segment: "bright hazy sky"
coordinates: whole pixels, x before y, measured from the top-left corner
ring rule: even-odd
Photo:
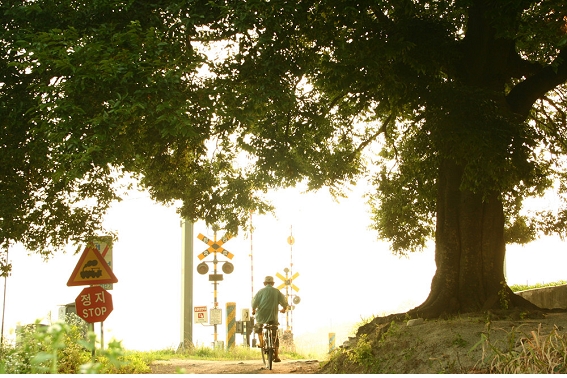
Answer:
[[[281,273],[293,263],[293,272],[300,274],[293,282],[299,289],[300,302],[290,316],[280,315],[280,325],[285,328],[289,322],[296,337],[322,329],[331,333],[343,323],[354,324],[372,316],[406,311],[418,305],[427,297],[435,269],[433,249],[401,259],[390,254],[386,243],[376,241],[376,234],[367,229],[370,219],[360,191],[355,190],[349,198],[336,204],[326,191],[302,195],[297,189],[281,190],[271,196],[277,208],[277,217],[253,215],[254,231],[252,242],[254,282],[254,293],[261,288],[264,276]],[[106,226],[119,232],[119,239],[113,250],[113,269],[119,281],[111,292],[115,309],[104,323],[106,343],[112,336],[122,341],[127,349],[154,350],[178,346],[180,340],[181,236],[180,219],[175,210],[153,203],[145,193],[133,192],[124,201],[115,205],[106,218]],[[20,246],[14,246],[9,251],[14,273],[7,279],[4,335],[9,338],[17,324],[33,323],[37,318],[57,320],[58,305],[73,302],[83,287],[67,287],[66,283],[79,259],[71,250],[46,262],[36,255],[29,256]],[[507,275],[509,284],[547,282],[565,279],[565,245],[553,237],[525,247],[508,246]],[[218,288],[219,307],[223,310],[223,324],[218,326],[218,340],[225,340],[225,310],[227,302],[236,302],[236,319],[240,319],[241,309],[249,308],[252,295],[251,242],[244,234],[225,242],[224,247],[233,253],[234,273],[225,276]],[[194,273],[194,306],[207,306],[209,310],[213,304],[213,286],[207,276]],[[193,324],[193,341],[198,345],[210,345],[213,340],[213,327]],[[196,256],[208,246],[195,237],[200,233],[212,239],[215,233],[198,222],[194,228],[194,267],[200,262]],[[291,226],[295,241],[292,250],[287,242]],[[237,334],[237,344],[242,342],[242,336]],[[217,240],[225,233],[219,231]],[[276,277],[276,286],[282,282]]]

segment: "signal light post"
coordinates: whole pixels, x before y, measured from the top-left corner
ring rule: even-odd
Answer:
[[[211,311],[218,310],[218,300],[217,291],[218,281],[223,281],[223,275],[217,273],[217,266],[220,261],[217,258],[217,253],[220,253],[231,260],[235,256],[233,254],[221,246],[233,237],[227,233],[221,240],[217,241],[217,232],[218,228],[214,227],[214,241],[201,234],[196,237],[210,246],[197,257],[201,260],[213,253],[213,274],[209,274],[209,281],[213,281],[214,295],[214,305]],[[208,265],[209,261],[202,261],[197,267],[197,272],[203,275],[207,273],[209,269]],[[233,264],[226,260],[222,266],[222,270],[225,274],[229,274],[233,272],[234,268]],[[215,346],[217,341],[217,322],[214,325],[214,340]]]
[[[292,258],[293,252],[293,246],[295,242],[295,238],[293,237],[291,225],[290,228],[290,235],[287,239],[287,241],[290,246],[290,268],[284,268],[285,276],[276,272],[276,276],[284,282],[277,287],[278,291],[285,287],[286,292],[284,293],[289,306],[289,299],[291,299],[293,304],[290,309],[286,312],[286,329],[283,334],[282,341],[288,347],[292,349],[294,348],[293,337],[292,316],[295,305],[300,303],[300,298],[297,294],[293,294],[293,291],[298,292],[299,288],[292,282],[299,276],[299,273],[293,273],[293,262]]]

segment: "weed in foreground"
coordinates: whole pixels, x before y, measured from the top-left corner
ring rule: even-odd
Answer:
[[[534,374],[567,373],[567,367],[565,363],[567,355],[567,334],[560,334],[556,327],[549,335],[543,335],[540,324],[537,331],[532,331],[528,334],[520,334],[514,327],[507,335],[504,345],[495,345],[490,339],[490,322],[487,322],[486,331],[481,334],[481,339],[471,350],[482,344],[482,359],[475,365],[475,370],[482,371],[493,374]]]
[[[452,342],[452,345],[463,348],[466,347],[467,343],[467,341],[463,339],[463,338],[458,332],[457,334],[456,332],[455,337]]]
[[[0,374],[30,374],[39,373],[62,374],[89,373],[140,373],[149,372],[149,366],[141,367],[131,363],[124,355],[124,350],[118,341],[111,341],[105,350],[95,350],[96,336],[93,332],[87,332],[85,325],[76,319],[68,318],[66,322],[57,322],[49,326],[43,326],[37,321],[32,325],[21,328],[14,343],[0,346]],[[133,369],[124,367],[137,367]]]
[[[532,331],[529,336],[520,338],[517,346],[508,352],[504,352],[496,353],[490,365],[490,373],[499,374],[538,374],[567,373],[567,367],[565,363],[567,355],[567,334],[560,334],[556,328],[547,336],[541,334],[541,325],[537,331]]]
[[[375,363],[375,359],[372,350],[372,345],[367,338],[367,335],[363,335],[358,339],[356,347],[352,349],[347,352],[347,357],[350,361],[355,363],[360,364],[368,368],[372,367]]]

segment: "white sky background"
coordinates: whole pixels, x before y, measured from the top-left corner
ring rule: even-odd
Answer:
[[[395,257],[389,251],[386,243],[376,241],[376,234],[367,229],[370,219],[359,189],[337,204],[326,191],[302,195],[296,188],[279,191],[272,196],[278,217],[253,215],[254,231],[252,243],[254,282],[254,293],[261,288],[264,276],[283,272],[293,258],[293,271],[300,274],[293,282],[300,290],[297,294],[301,299],[289,319],[295,338],[321,330],[332,332],[342,324],[355,324],[372,316],[406,311],[420,304],[427,296],[435,269],[433,249],[411,255],[409,259]],[[121,341],[128,350],[155,350],[178,346],[180,340],[181,260],[181,234],[180,219],[174,209],[154,204],[145,193],[133,192],[124,201],[115,205],[106,218],[106,227],[119,231],[119,239],[113,247],[113,269],[119,281],[112,291],[114,310],[104,323],[106,343],[113,337]],[[4,337],[10,337],[16,325],[32,323],[39,318],[57,320],[58,305],[73,302],[84,286],[69,287],[65,286],[80,256],[70,253],[58,255],[46,262],[36,255],[29,256],[23,248],[15,246],[10,249],[9,258],[13,265],[13,274],[7,279]],[[548,282],[566,279],[565,268],[567,260],[564,244],[554,237],[522,247],[509,245],[507,257],[508,284]],[[223,324],[218,326],[218,340],[226,340],[225,310],[227,302],[236,302],[236,319],[240,319],[241,309],[249,308],[252,294],[251,281],[250,239],[241,234],[223,245],[233,254],[234,273],[224,276],[218,287],[218,303],[223,312]],[[194,306],[213,306],[213,286],[206,275],[200,275],[194,271]],[[213,328],[194,323],[192,340],[198,345],[210,346],[213,340]],[[200,262],[196,256],[208,246],[195,237],[200,233],[213,239],[213,231],[198,222],[194,228],[194,267]],[[291,226],[295,242],[292,251],[287,241]],[[281,326],[286,327],[286,315],[280,315]],[[337,343],[342,343],[344,335],[337,333]],[[237,334],[237,344],[242,343],[242,336]],[[225,234],[220,230],[217,239]],[[276,277],[276,286],[282,282]]]

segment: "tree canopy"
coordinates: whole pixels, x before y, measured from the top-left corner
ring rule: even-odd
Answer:
[[[260,195],[267,190],[306,181],[311,189],[328,187],[339,196],[347,186],[367,179],[375,188],[368,198],[377,235],[390,241],[396,254],[421,249],[427,240],[435,238],[438,269],[426,307],[434,314],[449,303],[451,312],[490,306],[503,284],[502,265],[506,243],[530,241],[541,233],[565,233],[566,210],[526,213],[523,200],[551,189],[562,195],[565,191],[567,44],[567,4],[563,1],[491,0],[422,1],[418,0],[253,0],[117,1],[36,0],[27,2],[7,0],[0,5],[3,20],[0,39],[0,95],[2,128],[0,237],[4,245],[17,241],[38,252],[98,232],[102,215],[120,193],[114,184],[124,172],[133,173],[156,200],[166,203],[181,200],[180,215],[191,220],[202,219],[235,233],[246,224],[248,211],[266,212],[270,207]]]
[[[212,144],[221,140],[213,128],[213,99],[199,71],[207,57],[194,51],[193,44],[201,38],[195,28],[215,19],[216,8],[194,3],[189,7],[165,1],[160,4],[142,2],[102,1],[49,1],[5,1],[0,6],[3,24],[0,39],[0,93],[2,132],[2,172],[0,176],[0,239],[3,245],[20,241],[30,250],[48,254],[69,241],[82,242],[100,231],[102,218],[112,201],[119,199],[120,190],[115,184],[124,172],[133,173],[157,200],[167,203],[182,199],[181,216],[224,224],[234,232],[249,209],[262,210],[267,207],[257,203],[251,189],[253,181],[231,166],[230,162],[235,152]],[[202,8],[194,18],[186,16],[198,8]]]

